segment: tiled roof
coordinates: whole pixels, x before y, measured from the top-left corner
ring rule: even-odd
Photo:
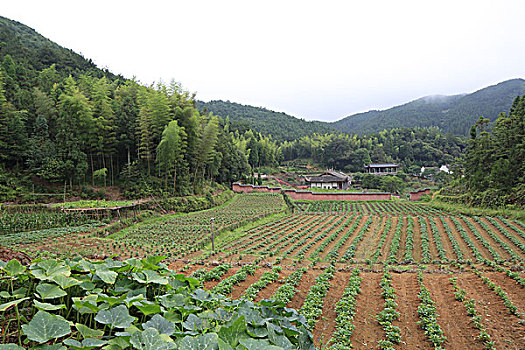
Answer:
[[[382,164],[370,164],[364,167],[376,168],[379,167],[399,167],[399,165],[397,164],[389,163],[386,163]]]

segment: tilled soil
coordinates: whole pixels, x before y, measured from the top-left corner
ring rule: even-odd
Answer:
[[[382,277],[382,273],[362,273],[361,293],[357,296],[357,312],[354,319],[355,330],[350,338],[355,349],[376,349],[378,341],[385,338],[385,333],[375,318],[384,307],[384,300],[381,296],[381,288],[379,284]]]
[[[425,335],[423,330],[416,324],[420,320],[418,315],[417,308],[420,303],[418,296],[420,290],[417,279],[417,274],[413,273],[392,273],[392,285],[395,290],[398,306],[397,310],[400,314],[400,319],[393,324],[401,328],[401,342],[398,349],[413,350],[432,350],[433,347]]]
[[[488,333],[495,343],[496,349],[504,349],[521,350],[525,349],[525,326],[519,318],[509,313],[500,297],[495,294],[488,286],[484,285],[481,279],[477,276],[473,274],[465,274],[458,277],[458,285],[467,291],[467,299],[472,298],[476,300],[476,308],[478,312],[482,317],[482,323],[486,328]]]
[[[337,316],[335,310],[336,303],[340,300],[348,283],[351,273],[345,272],[337,272],[331,282],[331,285],[324,300],[321,318],[316,324],[313,333],[315,345],[320,347],[320,344],[326,344],[330,339],[335,329]]]
[[[430,291],[432,299],[436,304],[439,316],[438,322],[447,338],[444,346],[448,349],[484,349],[483,343],[477,337],[479,331],[474,327],[470,317],[467,315],[465,307],[463,303],[455,300],[453,287],[449,280],[450,276],[428,276],[424,275],[424,285]]]

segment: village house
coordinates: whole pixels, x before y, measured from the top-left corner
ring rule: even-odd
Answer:
[[[351,186],[352,177],[343,173],[332,170],[328,170],[316,177],[305,177],[306,182],[310,188],[318,188],[333,189],[346,190]]]
[[[371,174],[382,175],[393,175],[397,174],[397,170],[400,166],[399,164],[387,163],[385,164],[370,164],[365,166],[365,173]]]

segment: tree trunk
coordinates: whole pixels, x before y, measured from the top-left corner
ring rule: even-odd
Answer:
[[[194,176],[193,189],[193,193],[195,193],[195,188],[197,179],[198,167],[199,169],[198,165],[195,170]]]
[[[92,171],[91,176],[92,182],[92,186],[94,186],[94,167],[93,154],[91,151],[90,155],[91,163],[91,169]]]
[[[174,195],[176,192],[176,185],[177,169],[175,165],[174,172],[173,181],[173,185]]]
[[[130,165],[131,167],[130,154],[130,149],[128,145],[127,150],[127,155],[128,171],[128,177],[130,174],[130,170],[131,172]]]
[[[114,171],[113,162],[113,155],[110,155],[110,159],[111,175],[111,186],[114,186],[114,177],[113,175]]]
[[[103,152],[102,155],[103,168],[106,168],[106,173],[107,171],[105,160],[105,156]],[[104,176],[104,187],[108,186],[107,185],[107,176],[108,175]]]

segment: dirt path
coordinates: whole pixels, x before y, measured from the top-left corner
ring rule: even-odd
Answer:
[[[479,332],[472,324],[470,316],[467,315],[466,310],[462,302],[456,301],[453,292],[453,287],[448,280],[450,276],[444,275],[424,275],[424,283],[431,294],[432,299],[436,304],[438,316],[438,323],[442,328],[447,339],[444,346],[448,349],[484,349],[483,343],[476,338]]]
[[[362,279],[361,292],[357,297],[357,311],[354,320],[355,331],[352,333],[351,340],[355,349],[360,349],[365,350],[377,348],[377,342],[385,337],[385,333],[377,321],[375,317],[384,307],[384,299],[380,296],[381,288],[379,283],[383,274],[379,273],[362,273]]]
[[[510,314],[507,310],[500,297],[487,287],[483,283],[479,277],[473,274],[459,276],[458,281],[458,285],[467,291],[467,299],[476,299],[476,308],[478,312],[482,317],[482,322],[494,342],[497,349],[521,350],[525,349],[525,327],[516,316]]]
[[[396,349],[413,350],[433,350],[433,347],[425,335],[423,330],[416,324],[420,320],[417,312],[417,308],[420,303],[418,298],[419,290],[419,286],[417,280],[417,275],[414,273],[392,273],[392,285],[395,289],[400,317],[399,322],[393,323],[401,328],[401,342]]]
[[[348,283],[351,273],[341,272],[336,272],[331,282],[331,286],[324,300],[323,308],[321,317],[316,323],[313,333],[314,341],[318,347],[322,344],[326,344],[330,339],[335,329],[337,316],[335,310],[336,303],[340,300]]]

